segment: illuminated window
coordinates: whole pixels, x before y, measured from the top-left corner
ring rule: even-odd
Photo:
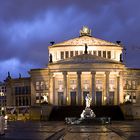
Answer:
[[[132,89],[136,89],[136,81],[132,81]]]
[[[134,92],[127,92],[126,94],[125,92],[124,98],[124,102],[129,102],[136,103],[136,93]]]
[[[38,82],[36,82],[36,90],[39,90],[40,88],[40,83]]]
[[[110,59],[111,57],[111,51],[107,51],[107,58]]]
[[[64,59],[64,52],[60,52],[61,54],[60,53],[61,59]]]
[[[96,81],[96,89],[98,90],[102,90],[102,80],[98,79]]]
[[[89,80],[84,80],[83,83],[85,84],[89,84]]]
[[[124,80],[123,84],[123,88],[126,89],[127,87],[126,80]]]
[[[131,89],[131,80],[126,81],[128,82],[127,85],[127,89]]]
[[[49,82],[47,82],[49,81],[45,82],[45,88],[46,90],[49,89]]]
[[[76,85],[77,83],[76,82],[78,81],[74,80],[70,80],[70,86],[71,90],[72,90],[76,89]]]
[[[109,89],[110,91],[114,91],[115,87],[115,80],[114,79],[110,79],[109,82]]]
[[[70,57],[73,57],[74,56],[74,52],[72,51],[70,51]]]
[[[70,84],[76,84],[76,80],[70,80]]]
[[[42,80],[40,83],[40,89],[43,90],[44,88],[44,82]]]
[[[65,53],[65,58],[68,58],[69,56],[69,52],[67,50]]]
[[[134,91],[132,94],[132,102],[135,103],[136,103],[136,93]]]
[[[103,51],[103,57],[106,58],[106,51]]]
[[[36,93],[36,103],[40,103],[40,94],[38,93]]]
[[[63,85],[63,84],[62,80],[58,80],[58,85]]]

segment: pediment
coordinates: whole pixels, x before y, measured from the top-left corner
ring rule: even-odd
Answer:
[[[87,44],[89,46],[118,46],[118,44],[107,41],[93,37],[89,36],[83,36],[76,38],[65,41],[57,44],[55,44],[52,46],[50,47],[54,47],[67,46],[81,46],[85,44]]]

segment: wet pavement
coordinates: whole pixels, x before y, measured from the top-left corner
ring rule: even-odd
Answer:
[[[129,140],[140,140],[140,121],[122,121],[114,122],[113,121],[111,125],[67,125],[63,123],[65,122],[49,122],[29,121],[25,121],[27,122],[20,121],[17,121],[13,122],[8,122],[6,127],[5,134],[4,136],[0,136],[0,140],[80,140]]]

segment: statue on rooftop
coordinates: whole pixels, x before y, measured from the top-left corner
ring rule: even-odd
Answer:
[[[85,52],[83,53],[88,54],[87,48],[88,48],[87,44],[85,44]]]
[[[87,26],[83,26],[83,27],[80,31],[80,36],[91,36],[91,31]]]
[[[50,54],[49,63],[52,63],[52,54]]]

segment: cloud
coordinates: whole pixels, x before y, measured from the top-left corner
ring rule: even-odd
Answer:
[[[25,70],[32,68],[32,66],[40,67],[44,67],[48,62],[48,46],[50,41],[60,42],[65,40],[79,36],[79,31],[82,26],[85,25],[89,26],[93,32],[93,36],[104,39],[114,42],[117,40],[121,40],[127,49],[127,65],[131,67],[131,66],[136,67],[140,66],[140,62],[137,62],[137,59],[140,59],[139,50],[132,50],[133,46],[139,48],[140,22],[139,6],[140,2],[139,0],[127,1],[129,0],[109,0],[105,1],[101,0],[89,0],[85,1],[77,0],[59,0],[61,1],[55,0],[50,1],[48,0],[30,0],[26,1],[22,0],[5,0],[0,0],[1,3],[0,8],[0,51],[1,49],[0,62],[3,67],[3,71],[11,71],[10,65],[12,65],[14,59],[18,62],[15,68],[25,64],[25,68],[17,70],[25,72]]]
[[[1,68],[0,70],[1,80],[5,80],[7,76],[7,74],[10,70],[11,76],[12,77],[18,77],[20,72],[22,74],[20,75],[29,76],[28,73],[30,67],[35,68],[37,67],[37,65],[33,65],[26,63],[21,63],[18,59],[14,58],[4,61],[0,62]]]

